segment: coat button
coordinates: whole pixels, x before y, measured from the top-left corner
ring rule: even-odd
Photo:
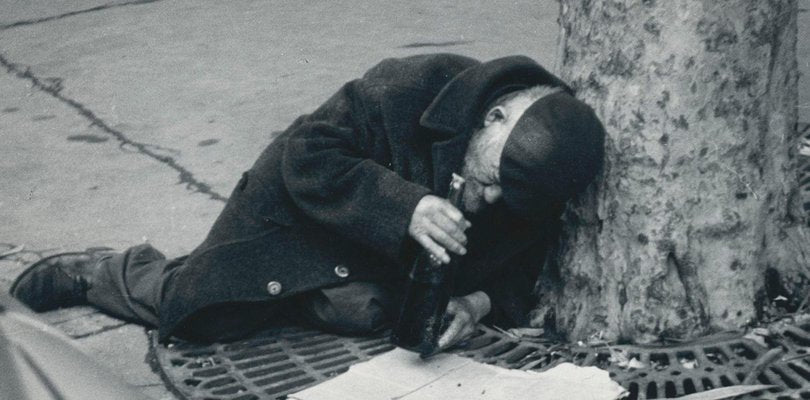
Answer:
[[[346,266],[342,265],[337,265],[334,270],[335,274],[339,277],[341,278],[345,278],[349,276],[350,272],[350,271]]]
[[[270,281],[267,285],[267,291],[270,295],[274,296],[280,294],[282,290],[282,286],[280,282],[274,281]]]

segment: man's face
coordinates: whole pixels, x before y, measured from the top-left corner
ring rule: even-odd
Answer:
[[[482,127],[474,133],[466,153],[462,170],[462,175],[466,180],[464,192],[464,207],[466,211],[473,213],[480,211],[488,204],[493,204],[501,198],[501,190],[499,176],[500,157],[507,139],[516,123],[533,101],[525,96],[519,96],[509,100],[502,105],[494,107],[487,112]]]

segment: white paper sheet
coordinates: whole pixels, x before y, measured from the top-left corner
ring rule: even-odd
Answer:
[[[331,380],[288,396],[292,400],[341,400],[345,399],[366,400],[427,400],[508,399],[613,400],[622,396],[626,391],[609,377],[608,372],[594,367],[579,367],[566,362],[544,372],[511,370],[476,362],[471,359],[449,354],[439,354],[426,361],[420,359],[417,354],[400,349],[396,349],[378,356],[369,361],[352,366],[349,371]]]

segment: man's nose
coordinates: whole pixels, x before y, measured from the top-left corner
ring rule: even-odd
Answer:
[[[483,196],[486,203],[493,204],[501,198],[502,192],[500,185],[489,185],[484,188]]]

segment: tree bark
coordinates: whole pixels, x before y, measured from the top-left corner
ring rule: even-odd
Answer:
[[[552,326],[573,341],[597,335],[607,340],[645,343],[667,338],[692,338],[716,330],[735,329],[758,321],[774,306],[794,311],[808,292],[808,236],[804,235],[797,191],[797,12],[797,0],[675,0],[561,0],[559,73],[599,115],[608,131],[605,166],[597,182],[566,208],[562,239],[539,285],[541,301],[533,315],[533,324]]]

